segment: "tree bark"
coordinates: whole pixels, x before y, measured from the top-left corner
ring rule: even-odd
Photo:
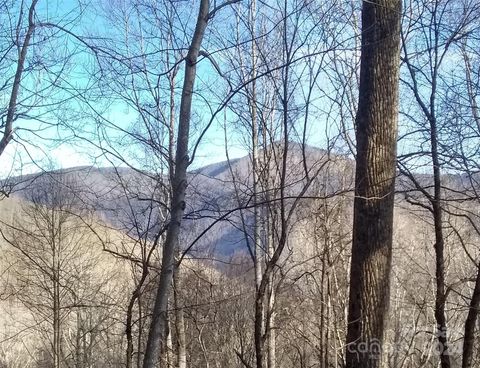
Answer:
[[[176,344],[177,368],[186,368],[187,364],[186,349],[186,337],[185,333],[184,312],[183,305],[180,299],[179,292],[181,285],[180,265],[177,265],[174,272],[174,297],[175,319],[176,339]]]
[[[257,116],[257,92],[256,88],[257,64],[257,50],[255,37],[256,31],[255,27],[256,13],[256,0],[252,0],[249,9],[249,26],[252,39],[251,45],[252,78],[250,94],[248,98],[251,120],[252,154],[253,200],[254,204],[253,213],[254,218],[253,229],[254,257],[255,287],[256,293],[258,293],[262,278],[262,264],[264,260],[264,251],[262,247],[261,240],[260,209],[258,205],[261,200],[259,195],[260,167],[258,133],[259,130]],[[256,363],[256,368],[263,367],[264,361],[264,340],[263,335],[265,327],[265,313],[264,298],[256,299],[255,308],[254,336]]]
[[[357,147],[353,233],[347,337],[346,368],[372,368],[380,366],[384,329],[385,317],[388,310],[392,245],[397,126],[398,114],[399,53],[401,5],[401,0],[363,1],[362,16],[362,38],[359,103],[356,119],[356,131]]]
[[[434,313],[437,324],[437,328],[438,350],[440,354],[441,368],[451,368],[450,356],[448,350],[447,321],[445,311],[446,297],[447,299],[445,280],[445,261],[444,250],[445,246],[443,230],[443,216],[441,186],[441,177],[439,157],[438,153],[437,130],[437,124],[435,116],[431,114],[430,119],[430,127],[434,188],[434,196],[431,200],[432,205],[435,235],[435,242],[434,246],[435,252],[436,279],[435,309]],[[432,112],[435,110],[432,107]]]
[[[61,329],[60,325],[61,321],[60,310],[61,305],[60,294],[60,270],[61,266],[60,253],[60,247],[57,241],[55,234],[52,234],[51,242],[50,246],[52,251],[53,291],[53,363],[53,368],[60,368],[60,359]],[[51,219],[52,227],[56,225],[55,211],[52,208],[51,213]],[[58,235],[59,239],[58,240],[60,243],[60,235]],[[58,234],[60,234],[60,229],[58,229]]]
[[[270,276],[269,284],[268,297],[268,309],[266,325],[267,325],[267,329],[266,333],[267,337],[267,368],[276,368],[276,341],[275,318],[275,289],[273,273]]]
[[[464,331],[464,338],[462,360],[462,368],[468,368],[473,367],[472,363],[473,359],[473,355],[475,338],[475,331],[476,323],[480,310],[480,264],[477,269],[476,280],[469,307],[469,311],[465,322]]]
[[[201,0],[195,31],[185,61],[185,73],[180,106],[176,153],[175,170],[172,185],[171,217],[163,250],[160,276],[145,353],[143,368],[154,368],[159,360],[159,348],[166,338],[168,297],[172,281],[175,264],[174,254],[177,249],[181,223],[185,208],[185,195],[187,184],[187,170],[189,163],[188,148],[192,98],[196,73],[197,61],[202,41],[209,18],[209,0]]]
[[[470,302],[468,315],[464,327],[464,338],[462,360],[462,368],[468,368],[472,367],[475,333],[475,326],[480,310],[480,262],[477,266],[477,274],[474,288]],[[472,87],[471,66],[470,60],[466,50],[462,50],[462,53],[465,65],[465,73],[468,93],[472,115],[480,132],[480,116],[475,93]]]
[[[134,349],[133,344],[133,338],[132,329],[133,325],[132,321],[133,317],[133,308],[136,301],[135,291],[130,299],[127,309],[126,318],[126,338],[127,342],[126,355],[126,368],[132,368],[133,353]]]

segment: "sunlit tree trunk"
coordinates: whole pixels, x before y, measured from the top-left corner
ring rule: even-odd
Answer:
[[[255,286],[257,293],[261,282],[262,276],[262,266],[264,253],[262,248],[261,239],[260,210],[258,203],[260,202],[259,193],[259,149],[258,134],[257,99],[256,82],[255,78],[257,74],[257,60],[255,39],[255,23],[256,1],[252,0],[249,9],[250,13],[249,22],[251,37],[252,37],[251,46],[252,78],[249,104],[251,119],[252,153],[253,196],[254,206],[254,228],[253,233],[254,253]],[[257,363],[257,367],[263,366],[264,345],[263,340],[263,333],[265,325],[265,308],[263,299],[255,301],[255,347]]]
[[[185,196],[187,184],[187,169],[189,165],[188,147],[192,99],[197,67],[197,61],[202,41],[209,18],[209,0],[201,0],[194,34],[185,60],[185,72],[180,107],[175,163],[175,170],[172,183],[172,197],[170,221],[163,250],[160,276],[145,353],[143,368],[154,368],[159,358],[159,350],[161,345],[165,343],[166,339],[165,333],[167,328],[167,310],[170,287],[172,282],[175,264],[174,253],[178,246],[180,227],[185,208]]]
[[[362,37],[359,103],[356,119],[356,131],[357,147],[353,233],[347,338],[346,361],[346,368],[372,368],[380,366],[385,320],[388,310],[392,249],[393,219],[398,109],[399,56],[400,34],[401,0],[396,0],[363,1],[362,16]]]
[[[185,333],[184,312],[183,305],[179,294],[181,289],[180,272],[180,265],[177,265],[174,274],[174,300],[175,316],[176,342],[176,368],[186,368],[187,357],[186,356],[186,337]]]

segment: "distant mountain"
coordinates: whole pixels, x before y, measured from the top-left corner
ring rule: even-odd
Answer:
[[[93,212],[102,222],[134,237],[145,237],[152,240],[164,223],[163,219],[168,217],[168,189],[161,186],[162,175],[143,172],[124,167],[120,168],[75,167],[12,178],[2,184],[11,187],[11,195],[22,200],[36,200],[48,205],[48,191],[60,191],[73,201],[76,210]],[[252,235],[252,166],[250,156],[216,163],[192,171],[188,174],[187,205],[183,227],[182,247],[187,248],[200,234],[205,233],[192,248],[192,254],[228,257],[238,252],[248,253],[247,241]],[[304,195],[307,199],[303,200],[298,213],[312,204],[312,197],[328,195],[339,192],[347,192],[353,188],[354,162],[346,156],[331,154],[323,150],[312,147],[303,148],[297,144],[291,144],[287,158],[288,170],[286,181],[286,195],[294,198],[300,193],[305,182],[306,169],[310,177],[316,177]],[[278,194],[278,170],[283,159],[281,145],[272,150],[270,165],[260,162],[261,169],[270,171],[272,189],[268,193],[272,197]],[[400,177],[397,183],[400,190],[404,191],[413,188],[407,177]],[[455,185],[461,185],[461,177],[451,176],[448,180]],[[431,176],[425,175],[418,178],[425,184],[431,183]],[[243,210],[234,210],[239,207],[248,207]],[[306,156],[306,166],[302,163]],[[349,206],[351,211],[353,200]]]

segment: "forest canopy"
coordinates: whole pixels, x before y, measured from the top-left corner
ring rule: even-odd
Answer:
[[[367,368],[472,367],[480,366],[480,206],[480,111],[480,4],[475,0],[376,0],[372,1],[268,0],[0,0],[0,367],[68,368],[107,367]]]

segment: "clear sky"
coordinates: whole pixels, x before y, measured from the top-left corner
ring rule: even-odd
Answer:
[[[165,56],[165,51],[159,52],[157,48],[165,44],[163,23],[147,25],[144,8],[135,13],[136,8],[125,6],[125,0],[95,0],[78,2],[74,0],[39,0],[38,20],[57,23],[69,32],[48,28],[39,31],[38,39],[52,37],[53,41],[45,44],[40,43],[29,51],[29,60],[49,61],[49,57],[60,62],[49,66],[48,72],[34,69],[24,80],[24,90],[39,91],[44,83],[49,88],[40,100],[31,97],[32,103],[29,113],[36,119],[20,119],[15,123],[18,130],[17,141],[12,142],[0,159],[0,176],[25,174],[52,167],[63,168],[86,165],[109,166],[113,160],[105,158],[98,146],[103,141],[97,137],[99,123],[105,119],[116,124],[118,128],[126,130],[133,126],[138,114],[125,102],[120,101],[120,94],[128,99],[136,95],[130,91],[122,91],[123,86],[128,86],[135,78],[135,86],[146,94],[140,104],[151,106],[152,102],[141,68],[132,77],[121,75],[126,62],[108,65],[118,69],[116,78],[99,87],[92,78],[92,70],[100,74],[105,72],[98,67],[95,53],[68,32],[82,36],[86,43],[99,44],[114,56],[122,54],[133,55],[140,50],[149,55],[148,66],[152,71],[148,77],[152,81],[164,71],[157,61]],[[209,60],[204,59],[199,63],[192,126],[200,126],[199,130],[192,129],[192,145],[211,116],[211,108],[215,109],[219,102],[227,96],[226,85]],[[335,136],[339,128],[333,120],[337,113],[330,110],[329,99],[334,98],[336,91],[328,85],[327,75],[322,75],[314,86],[313,100],[319,100],[310,110],[311,120],[307,129],[308,144],[325,148],[328,135]],[[219,114],[200,144],[192,168],[196,168],[226,159],[225,150],[225,133],[222,126],[223,114]],[[300,82],[310,68],[320,68],[321,54],[300,65],[295,71],[298,80],[293,83],[292,108],[289,118],[298,129],[292,129],[292,140],[302,136],[302,117],[307,88]],[[196,9],[183,2],[176,9],[175,26],[181,36],[174,48],[182,51],[188,43],[188,34],[192,32]],[[206,33],[205,45],[224,42],[227,46],[233,30],[227,29],[228,14],[225,8],[212,27],[216,32]],[[248,154],[248,146],[238,129],[228,128],[227,134],[229,157],[234,158]],[[118,130],[106,128],[105,133],[113,140],[118,140],[118,153],[137,157],[140,165],[142,153],[138,147],[129,146]],[[322,43],[316,42],[305,43],[297,50],[298,54],[316,52]],[[72,97],[75,93],[79,94],[60,109],[50,107],[47,103]],[[229,71],[229,63],[222,59],[221,53],[213,53],[223,71]],[[61,79],[52,84],[52,77],[62,69]],[[131,58],[133,70],[141,59]],[[229,124],[234,123],[235,117],[227,112]],[[180,90],[182,79],[177,77],[177,91]],[[110,48],[109,40],[115,40],[115,48]],[[165,103],[165,95],[160,95],[160,104]],[[275,57],[267,55],[271,63],[276,62]],[[272,31],[272,42],[277,42],[277,37]],[[272,91],[265,91],[273,94],[277,102],[280,98]],[[71,127],[67,130],[60,127],[60,123]],[[37,107],[39,102],[48,106]],[[68,61],[63,64],[61,56]],[[184,72],[180,67],[178,76]],[[275,25],[274,19],[268,21]],[[96,144],[89,144],[88,139]],[[210,51],[214,49],[204,46]]]
[[[70,102],[64,106],[65,112],[48,111],[48,107],[36,107],[56,100],[65,99],[73,87],[88,92],[91,81],[87,70],[95,61],[91,50],[72,36],[60,31],[61,36],[58,41],[39,46],[33,38],[34,47],[30,48],[27,55],[27,67],[47,49],[46,55],[56,58],[67,55],[71,58],[65,64],[70,69],[62,75],[63,81],[56,81],[65,91],[57,94],[52,86],[52,76],[60,66],[50,65],[50,72],[35,70],[24,73],[24,78],[21,92],[25,97],[26,105],[30,104],[25,110],[33,119],[18,119],[14,125],[17,134],[0,159],[0,177],[25,174],[53,167],[63,168],[87,165],[106,166],[111,165],[111,161],[103,156],[102,151],[95,145],[88,144],[85,139],[73,139],[75,135],[84,135],[83,138],[91,139],[96,126],[95,117],[90,111],[85,116],[79,117],[78,110],[83,108],[80,103]],[[39,0],[37,11],[38,21],[55,23],[78,35],[87,36],[104,33],[108,36],[109,23],[100,14],[110,6],[120,5],[123,1],[109,2],[96,1],[82,2],[71,0]],[[199,148],[193,167],[198,167],[226,159],[225,154],[223,130],[214,124],[208,132]],[[123,129],[127,129],[135,120],[137,115],[132,109],[117,100],[105,110],[103,118],[107,118]],[[245,155],[247,151],[242,146],[231,144],[229,153],[232,158]],[[58,124],[66,122],[73,127],[82,126],[81,130],[63,129]],[[2,99],[6,104],[10,90],[5,88],[2,92]],[[34,95],[42,90],[44,84],[48,88],[39,100]],[[18,17],[19,9],[12,9],[11,18]],[[9,75],[5,78],[13,78],[14,68],[9,68]],[[51,29],[45,29],[46,34],[51,34]],[[90,38],[84,39],[93,43]],[[109,131],[113,135],[117,133]]]

